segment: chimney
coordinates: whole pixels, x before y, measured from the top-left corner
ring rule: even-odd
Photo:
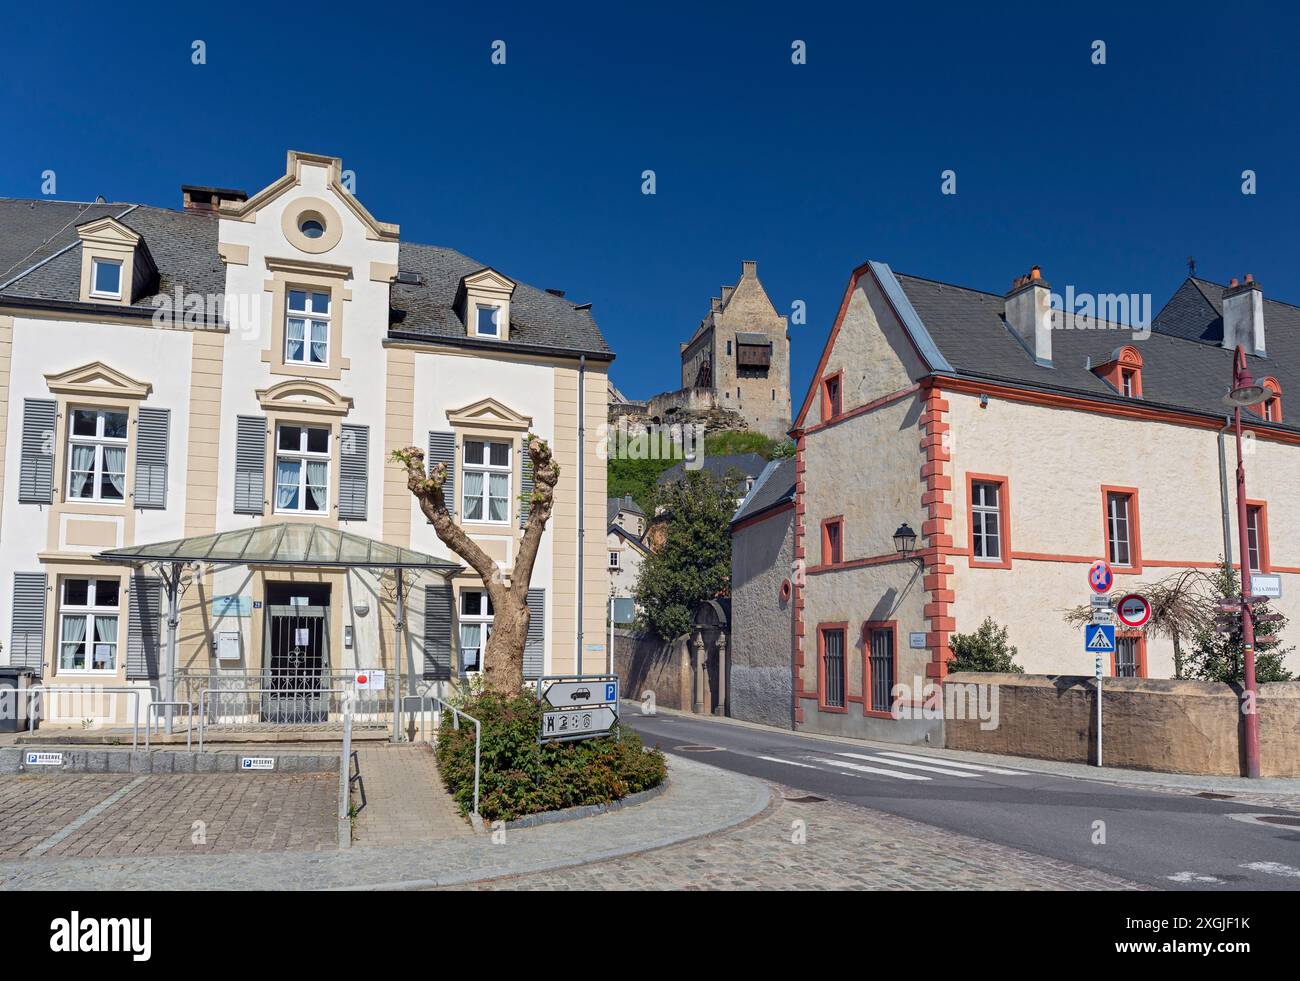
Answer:
[[[752,260],[742,260],[742,278],[746,277],[757,278],[756,261]]]
[[[183,203],[184,210],[193,212],[210,213],[219,211],[221,202],[225,200],[241,202],[247,199],[247,194],[240,190],[191,185],[182,185]]]
[[[1034,358],[1037,364],[1048,367],[1052,366],[1051,332],[1052,328],[1052,315],[1050,307],[1050,286],[1042,277],[1040,268],[1036,264],[1026,276],[1018,277],[1004,299],[1004,315],[1008,326],[1019,338]]]
[[[722,305],[725,307],[729,301],[736,287],[723,285],[720,290],[722,294],[721,299]]]
[[[1239,344],[1246,352],[1260,356],[1265,356],[1265,337],[1262,290],[1251,274],[1246,274],[1244,281],[1240,283],[1234,278],[1224,293],[1222,302],[1223,318],[1223,347],[1233,351]]]

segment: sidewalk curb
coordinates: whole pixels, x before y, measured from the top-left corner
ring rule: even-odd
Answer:
[[[667,790],[670,782],[666,775],[664,779],[658,786],[606,803],[590,805],[581,805],[558,810],[525,815],[505,823],[505,830],[514,830],[578,819],[616,811],[631,806],[635,806],[658,796]]]
[[[1300,795],[1300,779],[1275,777],[1252,779],[1232,776],[1190,774],[1107,767],[1099,768],[1086,764],[950,749],[929,744],[893,743],[789,729],[720,716],[701,716],[674,709],[657,707],[655,714],[679,718],[689,721],[711,722],[779,735],[851,746],[931,755],[937,760],[947,759],[992,765],[1001,765],[1041,775],[1087,780],[1118,786],[1138,785],[1180,792],[1191,790],[1230,791],[1243,797],[1255,794]],[[624,718],[654,718],[637,713],[641,703],[624,699],[630,707],[624,714]]]

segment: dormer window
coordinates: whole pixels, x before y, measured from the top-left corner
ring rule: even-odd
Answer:
[[[1135,369],[1122,369],[1121,374],[1122,393],[1127,397],[1131,398],[1136,396],[1137,374]]]
[[[477,332],[480,336],[499,337],[499,320],[500,308],[496,306],[480,304],[476,306],[477,320]]]
[[[91,296],[120,299],[122,295],[122,261],[97,258],[92,258],[92,285]]]
[[[287,296],[286,313],[285,348],[284,358],[286,365],[326,366],[329,362],[329,341],[330,293],[290,289]]]
[[[1124,345],[1112,351],[1109,359],[1091,369],[1095,375],[1111,386],[1114,391],[1126,398],[1143,399],[1142,371],[1144,364],[1142,357],[1133,345]]]

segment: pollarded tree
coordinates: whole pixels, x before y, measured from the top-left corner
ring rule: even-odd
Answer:
[[[442,489],[447,477],[447,464],[439,462],[426,472],[423,450],[413,446],[393,452],[393,459],[405,467],[408,487],[441,541],[472,568],[483,581],[494,610],[493,625],[483,657],[483,684],[507,695],[519,694],[523,686],[523,657],[529,622],[527,592],[540,541],[553,509],[554,493],[560,470],[546,441],[530,433],[524,441],[533,467],[534,487],[528,502],[529,512],[513,567],[511,584],[507,585],[497,563],[465,533],[448,512]]]

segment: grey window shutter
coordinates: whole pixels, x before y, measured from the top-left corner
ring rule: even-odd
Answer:
[[[429,431],[428,436],[428,450],[427,465],[431,474],[434,465],[441,462],[446,465],[446,477],[442,489],[448,514],[455,515],[457,511],[457,503],[455,485],[455,432],[439,432]]]
[[[15,667],[29,667],[39,673],[43,673],[43,664],[47,578],[45,573],[16,572],[14,576],[11,635],[9,651],[9,665]]]
[[[451,583],[443,582],[426,585],[425,590],[424,621],[424,662],[423,679],[428,680],[450,680],[452,673],[452,621],[453,595]]]
[[[134,507],[145,509],[164,509],[166,505],[170,411],[166,409],[141,407],[138,411],[136,441]]]
[[[365,520],[367,515],[367,478],[369,427],[362,425],[342,425],[341,430],[339,498],[338,515],[341,520]]]
[[[126,656],[126,679],[155,679],[159,677],[161,637],[161,579],[135,574],[132,578],[129,596]]]
[[[57,405],[54,400],[34,399],[24,399],[24,405],[19,490],[19,503],[51,504],[53,495],[54,456],[53,452]]]
[[[524,527],[528,520],[531,509],[531,496],[535,487],[533,461],[529,455],[525,444],[521,451],[523,455],[521,470],[520,519],[520,528]]]
[[[236,473],[234,508],[235,513],[261,515],[264,511],[265,481],[266,421],[263,417],[238,416],[237,423]]]
[[[530,616],[524,651],[523,671],[525,679],[537,679],[543,674],[544,665],[545,611],[546,604],[545,589],[529,589],[527,593],[527,604]]]

